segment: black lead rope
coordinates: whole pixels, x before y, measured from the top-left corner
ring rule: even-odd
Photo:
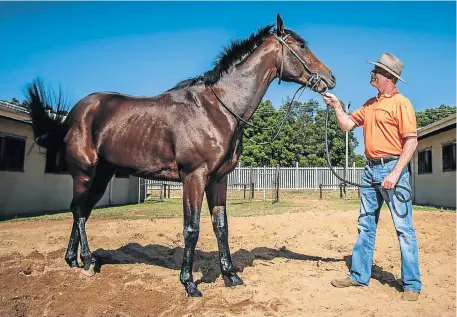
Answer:
[[[263,145],[270,144],[278,137],[284,126],[287,120],[290,115],[293,108],[293,103],[297,94],[300,90],[303,91],[306,87],[305,85],[301,85],[296,91],[285,112],[284,117],[279,124],[279,128],[277,130],[275,134],[270,141],[264,142],[257,142],[252,139],[248,138],[248,142],[249,141],[258,145]],[[213,90],[212,86],[209,87],[221,105],[228,111],[236,118],[238,122],[242,122],[246,125],[260,130],[267,131],[273,131],[274,127],[263,128],[252,124],[238,115],[225,104]],[[300,99],[301,93],[299,97]]]
[[[325,141],[326,157],[328,166],[333,174],[341,181],[346,184],[349,184],[357,187],[364,188],[368,188],[372,187],[378,189],[381,187],[381,182],[370,182],[366,185],[355,183],[344,179],[337,174],[334,170],[330,162],[330,157],[328,147],[328,126],[329,110],[330,106],[327,104],[325,127]],[[411,191],[407,188],[401,185],[396,184],[393,189],[394,194],[399,201],[406,204],[408,202],[412,199],[412,195]],[[399,218],[404,218],[408,215],[408,210],[401,216],[393,205],[393,210]],[[400,192],[396,190],[399,188],[405,190],[408,194],[407,198]]]

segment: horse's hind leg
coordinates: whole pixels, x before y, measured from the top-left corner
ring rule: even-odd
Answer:
[[[88,245],[85,226],[86,220],[86,201],[88,193],[95,175],[95,172],[98,161],[98,156],[95,147],[91,143],[91,139],[84,136],[78,131],[73,131],[66,143],[67,145],[67,161],[69,169],[73,179],[73,197],[70,208],[72,212],[74,220],[72,234],[70,238],[69,246],[66,257],[67,263],[74,264],[76,261],[75,256],[77,252],[77,239],[79,233],[80,252],[80,256],[83,263],[83,272],[87,275],[91,275],[95,274],[93,269],[94,265],[91,253]]]
[[[241,278],[237,275],[234,267],[232,263],[228,240],[228,225],[226,209],[227,180],[226,176],[224,179],[216,181],[210,180],[210,183],[206,190],[206,194],[214,231],[217,240],[219,252],[220,264],[221,272],[225,282],[226,286],[232,287],[244,284]]]
[[[85,212],[84,205],[91,183],[95,168],[95,166],[89,166],[84,168],[81,164],[77,164],[73,161],[68,163],[73,179],[73,198],[70,207],[73,217],[73,222],[72,229],[67,249],[65,256],[65,260],[70,267],[78,269],[79,265],[77,260],[78,246],[81,242],[81,231],[80,229],[82,218],[85,218]],[[67,150],[67,156],[72,154]]]
[[[206,168],[200,168],[184,177],[183,196],[184,230],[183,231],[185,247],[180,277],[181,284],[182,282],[188,295],[192,297],[201,297],[202,295],[198,289],[193,279],[192,270],[195,248],[198,240],[199,234],[200,216],[204,190],[207,178],[207,172]]]
[[[115,167],[109,164],[101,158],[96,167],[91,184],[90,183],[89,189],[86,195],[84,206],[82,213],[86,221],[87,221],[93,208],[101,198],[103,195],[109,182],[116,171]],[[71,234],[66,254],[65,259],[69,266],[75,268],[79,267],[77,260],[77,252],[80,241],[80,232],[78,222],[78,218],[81,213],[77,213],[73,212],[73,225]],[[72,206],[72,211],[77,208],[77,206]],[[75,199],[72,204],[72,205],[77,203]],[[90,261],[94,263],[94,260]]]
[[[80,238],[80,257],[83,263],[83,272],[90,277],[96,273],[93,271],[94,263],[88,243],[85,226],[86,220],[86,213],[85,204],[87,195],[90,187],[94,172],[94,166],[85,171],[81,171],[74,176],[73,185],[73,199],[71,205],[71,210],[76,223],[77,230]]]
[[[95,268],[96,259],[92,255],[87,241],[87,237],[85,233],[85,224],[87,221],[93,208],[102,197],[105,192],[106,188],[115,172],[116,168],[100,158],[99,162],[97,164],[88,193],[87,193],[84,205],[84,217],[79,219],[79,231],[84,238],[85,239],[81,239],[81,259],[84,264],[84,268],[82,272],[87,276],[91,276],[95,274],[94,268]]]

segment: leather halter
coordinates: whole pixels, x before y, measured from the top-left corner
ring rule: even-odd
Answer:
[[[314,86],[318,85],[322,79],[318,72],[316,71],[312,71],[305,61],[286,43],[287,38],[291,35],[287,34],[283,37],[279,37],[275,34],[273,34],[276,39],[282,44],[282,51],[281,64],[278,77],[278,85],[280,84],[282,80],[282,76],[284,65],[284,47],[286,47],[293,56],[297,58],[304,68],[310,75],[310,77],[308,81],[310,83],[314,82],[313,86],[307,85],[311,88],[314,88]]]

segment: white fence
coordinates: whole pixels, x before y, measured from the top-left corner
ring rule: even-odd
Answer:
[[[243,186],[236,184],[253,183],[256,190],[265,189],[273,189],[275,184],[274,177],[278,169],[279,175],[279,189],[319,189],[319,184],[330,185],[335,185],[335,190],[341,182],[334,176],[329,168],[325,167],[300,167],[295,167],[238,167],[229,175],[228,184],[234,187]],[[363,168],[357,168],[353,167],[348,169],[345,179],[352,182],[360,183]],[[344,168],[333,168],[340,177],[344,177]],[[348,185],[347,188],[356,189],[355,186]]]
[[[297,167],[237,167],[233,172],[229,174],[228,181],[228,185],[234,188],[243,188],[243,184],[247,184],[254,183],[254,190],[272,189],[275,188],[275,175],[279,174],[279,189],[319,189],[319,184],[328,185],[333,185],[334,187],[326,187],[326,189],[337,189],[341,181],[336,178],[328,167]],[[360,183],[362,174],[364,168],[349,167],[345,179],[352,182]],[[160,182],[148,180],[144,180],[146,185],[161,184],[168,184],[172,188],[181,188],[183,184],[175,182]],[[336,167],[334,169],[340,177],[344,177],[344,167]],[[347,188],[352,189],[357,188],[348,184]]]

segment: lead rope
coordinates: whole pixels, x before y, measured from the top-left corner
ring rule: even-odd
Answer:
[[[301,85],[296,91],[292,99],[287,108],[286,113],[284,117],[281,121],[278,129],[271,141],[265,142],[257,142],[249,138],[247,140],[256,144],[260,145],[264,145],[272,143],[279,135],[293,108],[293,104],[295,97],[300,90],[304,91],[305,85]],[[263,128],[255,125],[249,122],[242,118],[227,106],[225,104],[213,90],[212,86],[209,87],[221,105],[235,117],[238,121],[242,122],[248,126],[261,130],[266,131],[270,130],[274,130],[274,128]],[[299,97],[297,100],[301,97],[301,93]]]
[[[330,162],[330,157],[328,147],[328,126],[329,110],[330,106],[327,105],[326,113],[325,128],[325,144],[327,164],[331,171],[334,175],[336,177],[345,184],[349,184],[361,188],[368,188],[372,187],[379,190],[381,186],[381,182],[370,182],[366,185],[355,183],[344,179],[337,174],[334,170]],[[408,202],[412,199],[412,194],[410,190],[406,187],[401,185],[396,184],[393,190],[394,194],[399,201],[406,204]],[[399,218],[405,218],[408,213],[407,208],[406,211],[403,215],[398,213],[394,205],[393,210]],[[402,189],[408,193],[407,200],[401,192],[397,191],[397,187],[398,188]],[[325,93],[322,94],[325,95]]]

